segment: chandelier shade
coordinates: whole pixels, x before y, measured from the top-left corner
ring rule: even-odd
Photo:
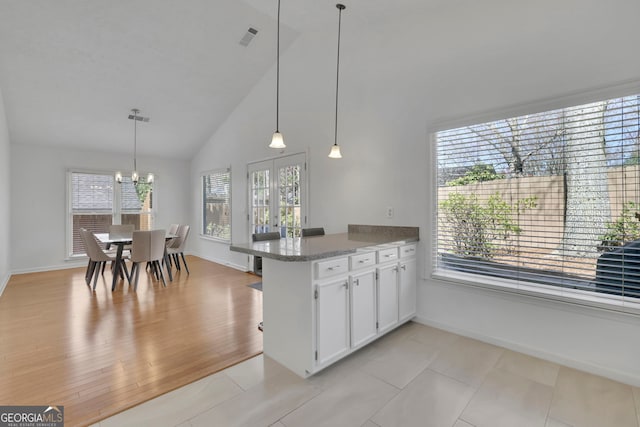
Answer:
[[[140,177],[137,168],[137,122],[140,121],[145,122],[149,122],[150,118],[146,117],[139,116],[140,110],[135,108],[130,111],[133,113],[128,116],[129,119],[133,120],[134,124],[134,137],[133,160],[133,170],[131,174],[131,180],[134,185],[137,185],[140,179]],[[123,174],[119,170],[115,175],[115,179],[117,183],[122,183],[123,179]],[[147,176],[146,183],[152,183],[154,179],[153,173],[149,173]]]

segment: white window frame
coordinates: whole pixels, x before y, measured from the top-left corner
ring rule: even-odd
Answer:
[[[232,179],[233,179],[231,166],[214,169],[200,173],[200,217],[199,234],[201,238],[224,243],[230,244],[232,239],[232,222],[233,217],[232,212]],[[229,219],[229,234],[228,238],[222,237],[218,235],[210,235],[205,232],[205,216],[204,212],[206,208],[205,191],[205,185],[204,181],[205,177],[213,175],[223,175],[228,174],[229,185],[227,203],[229,211],[228,215]]]
[[[465,287],[481,288],[502,293],[525,295],[536,299],[556,301],[572,305],[592,307],[611,312],[619,312],[640,315],[640,299],[622,297],[617,300],[608,296],[601,296],[595,292],[576,289],[561,289],[553,286],[479,275],[436,268],[436,252],[438,211],[438,159],[436,134],[441,131],[513,117],[585,104],[598,101],[634,95],[640,93],[640,80],[615,86],[577,93],[562,97],[487,112],[472,116],[456,118],[428,124],[428,163],[431,167],[429,193],[430,210],[433,214],[431,220],[432,233],[431,242],[426,251],[425,276],[435,280]]]
[[[87,254],[73,254],[73,222],[74,214],[72,204],[73,185],[72,178],[73,174],[77,173],[82,174],[91,174],[107,176],[111,177],[114,190],[113,197],[113,203],[110,215],[112,219],[113,224],[121,224],[121,215],[126,214],[130,214],[134,212],[123,211],[121,207],[121,187],[115,180],[115,171],[75,168],[66,170],[66,228],[65,233],[66,239],[65,248],[67,260],[74,260],[80,258],[85,258]],[[147,211],[140,211],[139,214],[149,214],[151,219],[151,225],[152,229],[156,217],[157,195],[157,176],[155,176],[153,186],[153,202],[151,210]],[[146,173],[140,175],[146,177]]]

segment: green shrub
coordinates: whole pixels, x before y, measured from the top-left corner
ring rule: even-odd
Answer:
[[[503,179],[504,175],[496,173],[495,169],[493,165],[483,164],[476,164],[461,177],[452,180],[447,182],[447,186],[461,186],[479,182],[490,181],[498,179]]]
[[[447,225],[446,229],[451,235],[454,253],[465,256],[473,256],[485,258],[493,258],[500,249],[509,250],[508,238],[515,234],[519,234],[522,230],[514,218],[515,214],[537,206],[537,197],[533,197],[521,199],[513,204],[508,203],[497,193],[490,196],[486,203],[482,204],[474,193],[466,194],[456,192],[449,194],[448,198],[440,203],[440,212],[444,214],[444,220]],[[503,242],[497,244],[498,240]]]
[[[632,201],[624,203],[621,215],[615,221],[606,223],[607,232],[601,238],[602,244],[597,248],[602,251],[608,251],[629,242],[640,238],[640,222],[636,215],[640,210],[640,205]]]

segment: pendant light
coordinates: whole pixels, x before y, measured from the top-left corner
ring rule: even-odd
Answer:
[[[133,170],[131,176],[131,180],[134,185],[137,185],[139,181],[139,175],[137,171],[137,122],[140,121],[148,122],[150,119],[147,117],[143,117],[138,115],[140,110],[135,108],[131,110],[133,114],[129,114],[128,118],[134,121],[134,138],[133,161]],[[116,182],[122,183],[122,173],[118,171],[115,175]],[[153,183],[154,176],[151,172],[147,176],[146,183]]]
[[[328,157],[336,159],[342,158],[339,145],[337,143],[338,116],[338,105],[339,83],[339,68],[340,46],[341,24],[341,15],[342,11],[346,8],[343,4],[336,4],[336,6],[339,11],[338,39],[337,50],[336,85],[336,94],[335,123],[334,145],[332,146]]]
[[[279,68],[280,46],[280,0],[278,0],[277,19],[277,50],[276,73],[276,129],[272,137],[271,143],[269,145],[270,148],[281,149],[286,148],[282,135],[279,131]]]

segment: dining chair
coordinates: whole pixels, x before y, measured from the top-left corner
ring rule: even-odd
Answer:
[[[177,235],[179,224],[171,224],[166,232],[171,235]],[[176,239],[177,238],[171,238],[166,241],[166,246],[169,247],[174,246]]]
[[[133,224],[110,224],[108,230],[109,236],[118,238],[121,237],[130,237],[135,228]],[[105,249],[109,250],[111,245],[107,244]],[[124,249],[130,249],[130,245],[125,245]]]
[[[281,237],[279,232],[265,232],[263,233],[256,233],[252,234],[252,239],[254,242],[257,241],[264,241],[271,240],[280,239]]]
[[[104,265],[108,262],[112,262],[112,267],[116,258],[115,254],[105,252],[100,246],[92,232],[86,229],[82,228],[79,231],[85,246],[87,256],[89,257],[89,262],[85,276],[85,280],[89,286],[90,284],[92,276],[94,276],[93,291],[96,287],[98,277],[101,271],[104,272]],[[123,277],[129,277],[126,265],[122,261],[119,271],[112,271],[113,274],[119,274]],[[128,255],[123,255],[123,261],[127,256]]]
[[[301,236],[303,237],[314,236],[318,236],[325,235],[325,232],[323,227],[318,227],[320,228],[303,228],[301,231]]]
[[[139,277],[139,264],[143,262],[150,263],[153,275],[159,280],[161,279],[164,286],[166,287],[166,284],[160,263],[164,259],[165,253],[165,241],[166,231],[161,229],[160,230],[142,231],[134,231],[133,233],[131,253],[130,257],[132,262],[131,272],[129,276],[130,285],[133,279],[134,291],[136,291]]]
[[[109,227],[109,231],[110,237],[130,237],[135,229],[135,226],[132,224],[111,224]]]
[[[177,232],[177,237],[174,239],[173,244],[167,247],[167,252],[169,264],[166,268],[171,268],[171,262],[172,258],[175,263],[177,270],[181,271],[179,258],[181,257],[185,268],[188,274],[190,274],[186,260],[184,256],[184,250],[186,243],[187,238],[189,234],[190,229],[190,225],[179,225]]]
[[[261,241],[276,240],[281,238],[280,233],[278,232],[266,232],[262,233],[256,233],[252,234],[252,241],[255,242]],[[253,271],[256,275],[261,276],[262,274],[262,257],[258,256],[254,256],[253,261]]]
[[[87,245],[85,236],[84,232],[87,230],[84,228],[79,228],[79,235],[83,243],[83,245],[85,249],[85,253],[89,259],[88,262],[85,273],[85,280],[89,286],[90,277],[94,276],[93,275],[93,271],[94,263],[91,259],[88,254]]]

